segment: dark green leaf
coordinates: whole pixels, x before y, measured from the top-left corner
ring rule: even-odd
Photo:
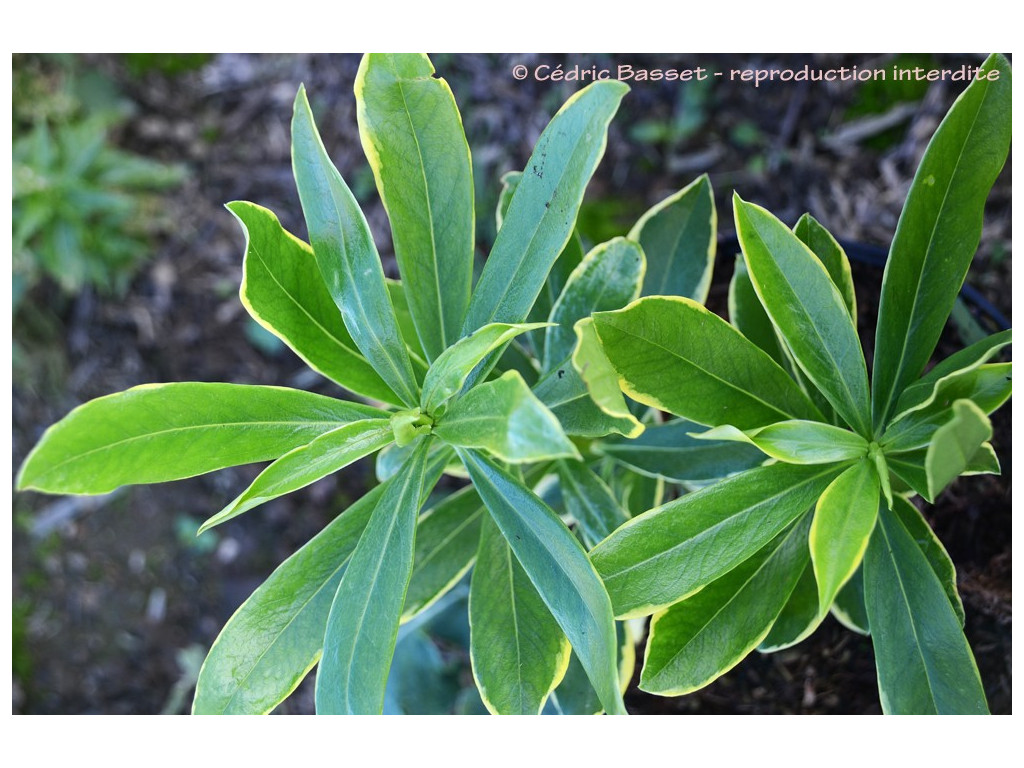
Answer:
[[[652,620],[640,686],[643,690],[660,695],[681,695],[703,687],[733,667],[762,642],[789,599],[805,567],[808,555],[806,541],[811,516],[805,514],[802,519],[754,555],[695,594],[656,614]]]
[[[649,426],[638,438],[628,439],[612,436],[594,443],[591,449],[645,475],[664,478],[671,481],[686,482],[715,480],[762,464],[765,460],[763,453],[755,447],[732,441],[713,441],[691,436],[691,433],[703,431],[701,426],[684,419]]]
[[[430,440],[424,440],[410,459],[387,485],[367,523],[339,585],[331,607],[324,637],[324,649],[316,679],[316,706],[319,714],[381,714],[385,688],[406,593],[413,565],[416,520],[423,493]]]
[[[884,274],[876,334],[872,386],[875,427],[884,426],[903,390],[919,376],[933,351],[980,240],[985,200],[1007,157],[1011,134],[1011,67],[1004,57],[993,53],[984,64],[985,73],[997,72],[997,80],[975,79],[954,104],[932,138],[918,168],[894,236]]]
[[[548,696],[565,674],[569,658],[570,647],[566,637],[517,559],[494,521],[488,517],[482,522],[478,554],[472,576],[469,607],[471,634],[470,648],[474,679],[487,709],[496,714],[540,714]]]
[[[843,298],[828,272],[814,253],[795,236],[792,231],[765,209],[745,202],[735,195],[734,206],[737,232],[753,285],[766,311],[801,369],[847,423],[861,435],[870,436],[870,396],[866,367],[857,332]]]
[[[764,309],[750,280],[745,261],[741,254],[736,257],[733,275],[729,285],[728,308],[730,321],[745,337],[765,352],[781,367],[786,367],[788,359],[770,319]]]
[[[619,619],[650,614],[696,592],[753,555],[815,502],[822,492],[842,470],[842,466],[776,464],[744,472],[652,510],[627,522],[591,552],[591,559],[603,579]]]
[[[576,344],[575,324],[596,311],[618,309],[638,297],[643,278],[645,267],[644,253],[636,243],[624,238],[616,238],[592,249],[570,275],[561,294],[551,310],[549,321],[554,324],[546,330],[542,371],[546,372],[564,361],[572,352]]]
[[[940,581],[898,516],[883,507],[864,560],[865,599],[873,640],[883,712],[894,714],[986,714],[988,709],[978,670],[960,624]]]
[[[558,471],[562,496],[566,510],[578,523],[588,546],[592,548],[627,520],[628,516],[619,504],[606,484],[588,467],[580,461],[558,461]]]
[[[767,355],[725,322],[692,300],[672,297],[646,297],[619,311],[595,313],[594,323],[604,351],[619,375],[622,389],[637,401],[706,425],[730,424],[741,429],[750,429],[788,418],[819,418],[816,409],[782,369]]]
[[[862,564],[838,594],[830,611],[836,619],[847,628],[862,635],[870,635],[869,622],[864,600],[863,563]],[[815,611],[817,611],[817,592],[815,588]]]
[[[897,516],[922,552],[940,582],[961,625],[965,623],[964,608],[958,591],[955,567],[946,550],[919,510],[909,501],[898,496],[894,501],[893,511]]]
[[[315,257],[330,294],[341,312],[348,330],[359,349],[381,377],[401,399],[402,403],[410,407],[418,403],[418,385],[387,289],[380,260],[365,218],[350,190],[331,161],[317,131],[304,88],[300,88],[296,98],[292,127],[292,159],[295,178]]]
[[[815,219],[806,212],[798,221],[794,228],[794,233],[819,259],[828,273],[843,299],[852,320],[856,323],[857,317],[856,299],[850,263],[844,250],[831,234]]]
[[[710,181],[706,173],[684,188],[654,206],[639,219],[629,234],[629,239],[638,242],[647,256],[647,275],[643,282],[643,296],[666,295],[687,297],[703,304],[707,297],[717,246],[717,215]]]
[[[758,650],[763,653],[772,653],[794,646],[810,635],[819,625],[824,617],[818,610],[818,590],[812,563],[808,560],[787,602],[765,638],[758,646]]]
[[[642,427],[633,415],[618,417],[607,414],[598,407],[591,396],[585,383],[568,359],[564,365],[553,369],[534,386],[533,391],[558,419],[566,434],[587,437],[600,437],[613,432],[625,435],[634,434]]]
[[[435,69],[424,54],[368,54],[363,57],[355,83],[360,138],[390,220],[396,258],[407,292],[409,307],[428,360],[433,360],[459,337],[471,289],[474,246],[474,195],[470,153],[456,101],[445,79],[432,77]]]
[[[607,127],[628,87],[619,81],[604,81],[591,84],[570,98],[554,117],[541,135],[516,190],[472,298],[463,328],[465,334],[491,322],[521,323],[527,316],[544,283],[553,263],[570,238],[585,188],[605,149]]]
[[[492,517],[579,657],[606,710],[613,714],[626,714],[618,684],[615,630],[611,606],[601,581],[579,542],[559,519],[557,515],[523,484],[479,453],[459,449],[459,453]]]

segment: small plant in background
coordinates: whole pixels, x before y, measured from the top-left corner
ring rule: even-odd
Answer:
[[[673,291],[704,301],[715,253],[715,211],[709,182],[703,177],[645,214],[630,234],[585,250],[573,227],[585,188],[604,150],[608,125],[627,87],[617,82],[596,83],[571,97],[543,132],[524,172],[506,176],[498,211],[499,233],[477,284],[473,288],[474,212],[470,154],[452,93],[424,55],[368,55],[362,62],[355,86],[361,139],[390,219],[401,282],[387,280],[362,213],[321,143],[304,90],[296,98],[292,129],[293,166],[311,245],[288,234],[270,211],[245,201],[227,205],[248,235],[241,298],[251,315],[324,375],[377,407],[282,388],[200,383],[149,385],[87,403],[48,431],[20,469],[19,487],[58,493],[102,493],[123,484],[179,479],[237,464],[275,459],[246,491],[203,525],[202,532],[377,452],[378,485],[278,568],[232,617],[211,649],[198,680],[194,712],[269,712],[317,665],[316,701],[318,712],[381,712],[400,624],[413,620],[473,571],[467,594],[473,676],[488,711],[538,714],[549,701],[554,712],[623,713],[622,691],[632,675],[635,637],[614,616],[604,587],[586,552],[629,517],[660,502],[664,485],[649,456],[602,437],[639,435],[657,416],[644,408],[632,413],[606,369],[589,365],[594,335],[585,321],[592,311],[618,309],[642,293]],[[471,485],[441,498],[429,496],[443,473],[471,479]],[[725,443],[719,449],[739,469],[760,455],[748,446]],[[695,482],[719,475],[692,467]]]
[[[694,437],[745,442],[763,451],[766,463],[634,518],[591,552],[620,618],[654,614],[640,687],[666,696],[688,693],[716,679],[755,649],[768,652],[792,646],[811,633],[830,611],[853,630],[872,635],[883,711],[893,713],[985,713],[987,705],[975,661],[963,633],[964,616],[951,560],[912,501],[915,494],[930,502],[959,475],[999,472],[988,415],[1010,398],[1010,364],[988,362],[1010,342],[1010,331],[987,336],[923,374],[979,243],[985,200],[1007,156],[1010,142],[1010,66],[996,54],[949,111],[921,160],[892,243],[883,281],[871,382],[856,330],[856,308],[848,263],[841,247],[817,221],[805,215],[791,231],[766,210],[734,197],[734,212],[742,253],[730,290],[731,325],[686,298],[654,297],[592,317],[596,334],[627,395],[692,422]]]
[[[14,136],[12,151],[12,216],[13,290],[15,311],[26,293],[45,275],[57,283],[65,294],[74,294],[89,285],[109,294],[122,292],[142,257],[151,251],[152,217],[147,214],[147,196],[182,182],[185,169],[157,162],[118,149],[109,140],[110,131],[127,117],[131,107],[118,95],[112,83],[95,72],[79,71],[73,57],[55,57],[19,62],[14,84]]]

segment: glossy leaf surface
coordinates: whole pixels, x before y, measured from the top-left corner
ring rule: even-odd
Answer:
[[[125,484],[150,483],[181,479],[235,465],[273,459],[353,421],[381,416],[374,408],[296,390],[275,387],[187,382],[143,385],[89,402],[75,409],[46,432],[22,465],[16,486],[52,493],[101,494]]]
[[[523,322],[539,293],[552,265],[570,238],[585,188],[605,149],[607,127],[629,87],[618,81],[596,82],[572,96],[552,119],[540,137],[515,191],[490,254],[472,297],[463,329],[466,334],[490,322]]]
[[[717,248],[717,215],[710,181],[706,173],[681,190],[652,207],[637,222],[629,234],[629,239],[639,243],[648,257],[648,268],[642,291],[643,296],[659,295],[684,296],[703,304],[707,297]]]
[[[458,340],[471,289],[474,242],[474,196],[470,152],[455,99],[445,79],[433,77],[434,68],[424,54],[366,54],[361,62],[355,85],[360,138],[390,220],[395,253],[413,320],[429,361]]]
[[[517,463],[564,457],[578,458],[578,452],[565,435],[558,421],[527,387],[518,373],[512,371],[495,380],[478,385],[452,404],[434,430],[437,436],[455,446],[484,449],[505,461]]]
[[[814,253],[825,268],[839,292],[853,321],[856,322],[857,312],[855,290],[849,260],[844,250],[832,235],[813,217],[805,213],[794,227],[794,235]]]
[[[812,505],[841,469],[834,466],[777,464],[744,472],[631,519],[591,552],[591,559],[605,583],[618,618],[646,615],[689,596],[745,561]]]
[[[861,435],[870,435],[870,396],[866,367],[857,332],[843,298],[826,269],[812,251],[794,235],[792,231],[765,209],[745,202],[735,195],[734,204],[737,231],[752,283],[773,323],[784,339],[788,348],[804,373],[849,425]]]
[[[571,354],[576,344],[576,335],[573,328],[577,322],[597,311],[618,309],[639,296],[645,270],[644,253],[636,243],[624,238],[616,238],[593,248],[571,273],[561,294],[552,308],[549,320],[553,325],[546,330],[542,370],[547,371],[559,364]]]
[[[418,387],[411,363],[386,286],[382,266],[368,226],[359,205],[330,159],[317,131],[304,88],[300,90],[296,98],[292,127],[292,155],[293,169],[314,255],[331,296],[341,312],[348,330],[359,349],[381,377],[401,399],[403,404],[413,407],[418,401]]]
[[[283,229],[275,215],[269,210],[248,202],[232,202],[226,207],[239,220],[247,239],[240,298],[250,315],[263,327],[280,338],[314,370],[356,394],[397,405],[402,402],[374,370],[353,341],[320,273],[320,269],[309,246]]]
[[[861,458],[867,454],[869,443],[862,437],[846,429],[819,422],[799,420],[788,420],[744,432],[729,426],[718,427],[699,434],[699,439],[713,442],[728,440],[750,443],[769,457],[788,463],[799,464],[822,464]]]
[[[624,435],[635,434],[644,428],[633,415],[612,416],[599,408],[579,373],[568,360],[565,365],[555,368],[537,382],[532,390],[558,419],[566,434],[587,437],[600,437],[613,432]]]
[[[854,573],[861,562],[877,518],[880,498],[880,483],[873,462],[865,457],[846,470],[829,485],[817,501],[809,536],[810,553],[818,586],[820,615],[824,615],[830,608],[838,592]]]
[[[798,644],[817,629],[824,617],[819,611],[818,598],[818,590],[812,563],[808,560],[788,600],[768,633],[758,646],[758,651],[765,653],[777,652]]]
[[[619,377],[605,354],[595,330],[592,318],[587,317],[577,322],[574,327],[577,340],[577,344],[572,356],[572,365],[584,383],[594,402],[601,411],[615,420],[626,421],[632,426],[624,433],[627,437],[637,437],[645,427],[634,416],[626,402],[619,385]]]
[[[958,591],[955,567],[945,548],[919,510],[909,501],[898,496],[894,501],[893,511],[922,552],[940,582],[961,625],[965,623],[964,607]]]
[[[579,542],[551,509],[519,481],[475,451],[458,450],[460,455],[491,515],[534,585],[570,642],[593,684],[606,711],[613,714],[625,714],[618,685],[615,629],[611,605],[603,585]]]
[[[320,436],[306,445],[291,451],[278,459],[263,471],[244,492],[218,513],[204,522],[198,531],[201,533],[268,501],[304,487],[391,443],[394,439],[389,419],[368,419],[349,424]]]
[[[764,639],[792,593],[803,571],[808,558],[806,544],[809,516],[805,515],[798,523],[776,538],[753,556],[691,596],[653,616],[640,684],[643,690],[661,695],[680,695],[699,689],[736,665]]]
[[[816,418],[818,414],[806,396],[774,361],[731,326],[692,300],[666,297],[646,297],[619,311],[596,313],[593,320],[604,351],[619,375],[622,389],[635,400],[708,426],[730,424],[741,429],[750,429],[789,418]]]
[[[559,461],[558,468],[561,491],[566,510],[579,524],[588,546],[593,547],[626,521],[628,517],[606,484],[584,463],[576,461]]]
[[[876,335],[872,383],[875,427],[884,425],[904,388],[919,376],[931,355],[962,284],[980,239],[985,200],[1007,157],[1011,133],[1011,65],[1002,56],[994,53],[984,64],[985,71],[998,70],[998,80],[977,79],[960,95],[931,139],[915,175],[894,236],[885,269]]]
[[[867,551],[864,568],[865,600],[872,633],[882,707],[885,713],[920,714],[986,714],[988,708],[976,665],[957,616],[937,576],[905,527],[894,513],[883,508]]]
[[[482,523],[478,554],[472,576],[469,605],[471,636],[470,651],[474,678],[487,709],[496,714],[540,714],[548,696],[565,674],[570,650],[568,640],[520,564],[494,521],[488,515]]]

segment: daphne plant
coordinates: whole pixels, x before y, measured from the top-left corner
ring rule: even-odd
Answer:
[[[453,94],[424,55],[366,55],[355,84],[360,138],[390,220],[401,281],[387,280],[365,218],[322,143],[304,90],[297,93],[292,124],[293,169],[310,239],[309,245],[284,230],[273,212],[249,202],[228,204],[247,236],[241,299],[248,312],[321,374],[367,404],[278,387],[188,382],[142,386],[84,404],[48,430],[19,470],[18,487],[52,493],[97,494],[126,484],[165,482],[250,462],[271,461],[246,490],[203,524],[201,533],[376,453],[379,483],[280,566],[228,620],[201,669],[194,702],[195,713],[264,713],[273,710],[316,665],[316,707],[322,713],[380,713],[399,626],[426,610],[473,569],[470,587],[471,656],[475,680],[487,709],[497,713],[539,713],[550,700],[557,711],[625,713],[621,694],[633,673],[633,637],[613,617],[611,601],[586,552],[628,518],[660,502],[663,484],[641,457],[592,450],[595,437],[640,435],[654,414],[630,411],[614,382],[593,376],[577,332],[591,312],[618,309],[642,294],[670,290],[704,301],[715,251],[715,211],[709,182],[701,178],[647,213],[630,234],[585,253],[574,225],[585,188],[604,151],[607,127],[628,88],[617,81],[596,83],[572,96],[544,130],[524,172],[506,176],[496,241],[474,288],[474,195],[470,153]],[[729,472],[760,455],[747,445],[719,445]],[[470,478],[471,485],[438,499],[432,492],[443,473]],[[696,481],[722,473],[708,466],[694,469]]]
[[[974,658],[963,632],[964,617],[952,562],[911,499],[917,495],[930,502],[958,475],[999,472],[988,415],[1011,396],[1010,363],[989,362],[1011,341],[1009,330],[975,343],[924,372],[979,243],[985,199],[1007,157],[1010,140],[1010,67],[1004,58],[995,54],[950,110],[926,149],[908,195],[885,267],[870,381],[856,326],[857,312],[847,255],[832,236],[808,215],[791,230],[765,209],[734,197],[734,216],[741,249],[730,291],[731,325],[685,297],[646,297],[618,311],[596,313],[589,322],[624,391],[638,401],[688,420],[693,438],[738,441],[761,450],[763,463],[627,521],[591,553],[619,618],[653,615],[640,688],[667,696],[701,689],[755,650],[776,651],[806,638],[830,612],[854,630],[872,635],[882,707],[887,713],[985,713],[988,707]]]

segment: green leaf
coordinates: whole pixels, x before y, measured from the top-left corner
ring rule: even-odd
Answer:
[[[270,712],[294,690],[320,657],[327,618],[337,587],[364,528],[385,487],[378,486],[360,499],[278,567],[232,616],[215,641],[200,672],[193,707],[193,714],[264,714]]]
[[[314,255],[331,296],[341,312],[348,330],[359,349],[381,377],[401,399],[402,403],[410,407],[418,403],[418,387],[408,353],[385,282],[382,266],[366,221],[353,195],[330,159],[317,131],[304,88],[300,88],[296,98],[292,126],[292,155],[293,169]]]
[[[870,436],[870,396],[866,366],[855,326],[843,298],[828,272],[816,255],[781,222],[765,209],[745,202],[734,194],[734,207],[737,232],[753,285],[765,309],[802,371],[848,424],[861,435]]]
[[[410,459],[386,487],[366,525],[340,583],[331,608],[324,637],[324,649],[316,680],[316,707],[319,714],[381,714],[385,688],[413,563],[417,514],[423,494],[430,440],[424,440]]]
[[[915,175],[894,236],[884,274],[875,342],[872,388],[875,427],[884,426],[904,388],[918,377],[930,358],[979,243],[986,198],[1006,159],[1011,137],[1011,67],[1003,56],[992,54],[983,65],[986,73],[997,71],[998,80],[975,79],[958,98],[931,139]]]
[[[623,471],[610,460],[607,463],[609,470],[608,482],[620,500],[621,505],[627,512],[630,517],[641,514],[661,504],[665,494],[665,481],[661,476],[654,477],[631,471]]]
[[[424,412],[434,414],[438,408],[460,391],[473,369],[492,351],[505,344],[516,336],[532,329],[544,327],[544,323],[522,324],[493,323],[482,327],[445,350],[436,359],[427,372],[421,396],[421,404]]]
[[[808,247],[820,260],[841,295],[851,318],[856,325],[857,311],[855,290],[849,261],[844,250],[828,230],[809,214],[805,213],[798,221],[793,230],[796,237]]]
[[[488,509],[517,558],[570,642],[593,684],[606,711],[613,714],[626,714],[618,684],[615,629],[611,606],[603,586],[581,545],[553,511],[519,481],[477,452],[457,449]]]
[[[420,407],[401,411],[391,414],[389,422],[395,444],[399,448],[406,448],[410,446],[420,437],[430,434],[433,422],[430,417],[422,413]]]
[[[888,453],[896,453],[924,448],[932,443],[936,430],[950,419],[950,405],[960,399],[970,400],[986,414],[998,409],[1010,396],[1012,389],[1012,367],[1010,363],[986,364],[967,371],[954,373],[940,379],[930,397],[913,408],[906,411],[887,428],[880,442]]]
[[[619,311],[595,313],[593,320],[603,350],[620,376],[620,386],[632,399],[708,426],[730,424],[740,429],[752,429],[783,419],[820,418],[813,405],[786,374],[768,355],[746,339],[734,328],[692,300],[672,297],[646,297]]]
[[[488,516],[481,525],[479,548],[471,582],[469,605],[471,636],[470,651],[474,678],[485,705],[493,714],[540,714],[549,695],[565,674],[570,650],[568,640],[516,558],[497,525]]]
[[[818,586],[819,612],[822,616],[828,611],[841,587],[848,581],[860,564],[876,521],[879,507],[880,481],[873,462],[865,457],[837,477],[821,495],[817,502],[809,536],[810,554]]]
[[[799,643],[815,631],[825,616],[819,610],[818,590],[812,563],[808,560],[788,600],[766,636],[756,648],[762,653],[772,653],[789,648]]]
[[[805,516],[753,556],[691,596],[656,614],[652,619],[645,660],[640,682],[640,689],[660,695],[681,695],[703,687],[736,665],[763,641],[789,599],[804,569],[808,557],[806,543],[810,515]]]
[[[654,206],[639,219],[629,234],[629,239],[639,243],[648,259],[648,271],[643,283],[643,296],[666,295],[688,297],[703,305],[708,295],[717,246],[717,216],[711,184],[708,175],[704,174],[687,186]]]
[[[190,477],[226,467],[273,459],[308,443],[320,435],[354,421],[382,416],[375,408],[300,391],[275,387],[186,382],[144,385],[85,403],[48,429],[22,465],[17,481],[18,490],[31,489],[50,493],[101,494],[125,484],[154,483]]]
[[[735,261],[733,275],[730,281],[728,300],[728,311],[731,324],[749,340],[766,353],[781,367],[785,368],[788,363],[788,357],[783,349],[775,329],[763,307],[751,282],[743,256],[738,254]]]
[[[604,712],[599,698],[575,652],[570,657],[566,673],[556,689],[550,697],[543,714],[570,715],[596,715]],[[622,622],[615,622],[616,636],[618,648],[620,689],[624,694],[632,679],[635,668],[636,656],[635,641],[629,628]]]
[[[866,636],[870,634],[869,622],[864,600],[863,561],[861,565],[838,593],[831,609],[831,613],[839,622],[852,631]],[[815,587],[814,602],[815,611],[817,614],[817,591]]]
[[[592,444],[592,450],[647,476],[664,478],[676,482],[698,482],[718,479],[762,464],[766,457],[755,447],[732,441],[711,441],[690,435],[702,427],[683,418],[665,423],[648,426],[638,438],[628,439],[612,436]]]
[[[366,54],[361,61],[355,85],[360,138],[391,223],[395,253],[418,335],[430,361],[457,340],[470,296],[474,248],[474,195],[470,152],[456,102],[446,80],[432,77],[435,69],[424,54]]]
[[[693,436],[697,439],[712,441],[731,441],[746,442],[756,447],[769,457],[788,463],[799,464],[824,464],[861,458],[868,453],[869,443],[862,437],[846,429],[819,422],[799,420],[787,420],[752,430],[742,431],[730,426],[721,426]]]
[[[604,581],[618,618],[647,615],[695,593],[754,554],[810,507],[841,470],[841,466],[777,464],[750,470],[656,508],[627,522],[590,553],[591,560]]]
[[[463,329],[464,334],[492,322],[519,323],[526,318],[555,260],[570,238],[585,188],[605,149],[607,127],[629,87],[618,81],[595,82],[573,95],[562,107],[542,133],[515,192],[470,303]]]
[[[480,535],[480,523],[484,510],[483,503],[472,486],[468,486],[444,498],[421,514],[417,526],[414,564],[401,621],[407,621],[430,607],[462,578],[472,565],[477,553]]]
[[[558,461],[558,472],[562,495],[566,510],[578,523],[588,546],[592,547],[605,538],[628,519],[628,515],[624,511],[606,484],[584,463],[575,461]]]
[[[946,358],[915,383],[907,388],[900,397],[894,410],[895,414],[891,421],[896,422],[909,411],[919,409],[938,398],[940,387],[974,371],[1012,342],[1012,331],[1008,329],[990,336]]]
[[[504,461],[517,463],[564,457],[579,458],[577,450],[565,435],[558,421],[530,390],[517,372],[510,371],[499,378],[476,386],[452,404],[434,429],[436,435],[453,446],[484,449]]]
[[[642,284],[645,267],[644,253],[636,243],[620,237],[599,245],[590,251],[570,275],[561,294],[553,306],[549,319],[552,324],[546,331],[542,370],[547,372],[566,359],[577,345],[573,326],[596,311],[617,309],[637,298]]]
[[[584,381],[574,367],[567,360],[565,365],[551,370],[533,388],[534,393],[557,418],[566,434],[584,437],[600,437],[613,432],[624,435],[636,434],[643,427],[631,413],[620,417],[612,416],[600,409],[591,396]]]
[[[992,426],[984,412],[970,400],[956,400],[952,407],[952,418],[945,424],[937,429],[927,451],[924,465],[930,498],[934,499],[945,487],[969,467],[982,445],[992,437]]]
[[[385,280],[391,302],[394,308],[400,331],[408,349],[418,381],[422,380],[427,370],[426,355],[419,340],[403,284],[400,281],[386,278]]]
[[[622,394],[617,374],[604,352],[595,330],[593,319],[588,317],[577,322],[574,327],[577,340],[577,344],[572,356],[572,366],[583,381],[594,402],[601,411],[614,419],[628,422],[632,427],[623,433],[628,437],[637,437],[644,428],[631,412]]]
[[[941,584],[962,627],[966,621],[963,605],[958,591],[955,567],[945,548],[919,510],[910,501],[897,496],[892,509],[924,555]]]
[[[389,444],[393,439],[391,425],[387,419],[366,419],[349,424],[319,436],[308,444],[295,449],[279,458],[263,471],[244,492],[219,512],[205,521],[199,529],[201,533],[268,501],[304,487]]]
[[[250,315],[263,327],[281,339],[314,370],[356,394],[395,405],[402,402],[374,370],[353,341],[324,282],[311,248],[282,228],[277,218],[271,211],[248,202],[232,202],[226,206],[242,226],[247,238],[240,298]]]
[[[988,709],[978,670],[960,624],[940,581],[897,514],[882,508],[864,560],[865,601],[872,633],[882,709],[889,714],[986,714]]]
[[[985,442],[980,447],[977,453],[973,456],[966,469],[961,473],[963,476],[987,474],[992,474],[997,475],[1001,474],[1001,468],[998,457],[995,453],[991,443]]]

